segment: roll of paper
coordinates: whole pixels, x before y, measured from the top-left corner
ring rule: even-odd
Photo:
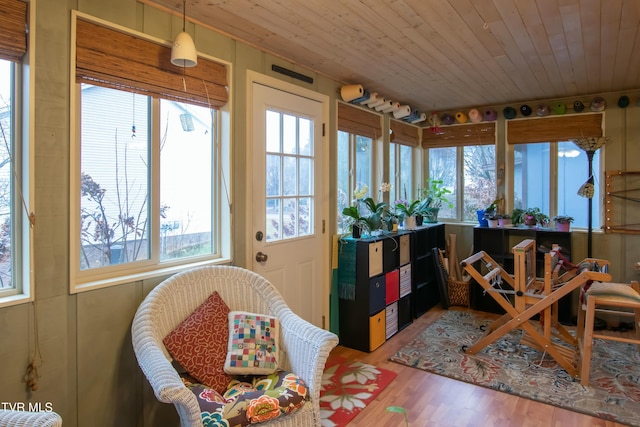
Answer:
[[[401,105],[397,110],[393,111],[394,118],[399,119],[409,116],[411,113],[411,107],[408,105]]]
[[[364,89],[364,92],[362,96],[352,100],[350,103],[355,104],[359,104],[364,101],[369,99],[370,93],[367,89]]]
[[[412,109],[409,115],[403,118],[403,120],[408,122],[410,123],[414,120],[416,120],[420,118],[420,112],[416,109]]]
[[[419,123],[424,121],[428,118],[427,117],[426,113],[420,113],[420,116],[416,119],[410,122],[413,124]]]
[[[342,99],[346,102],[350,102],[358,98],[362,97],[364,93],[364,89],[362,85],[357,84],[355,85],[346,85],[341,87],[341,95]]]
[[[370,105],[370,104],[375,102],[380,98],[378,94],[375,92],[372,93],[371,92],[369,98],[361,102],[362,105]]]
[[[384,101],[386,102],[382,104],[375,107],[376,111],[383,111],[389,108],[393,103],[393,101],[387,100]]]
[[[383,104],[388,102],[388,100],[386,98],[382,97],[377,97],[379,98],[375,101],[368,104],[368,107],[371,108],[375,108]]]
[[[476,109],[471,109],[468,114],[470,120],[474,123],[478,123],[482,121],[483,119],[483,117],[481,113]]]
[[[389,105],[381,111],[384,113],[390,113],[400,108],[400,103],[391,101]]]

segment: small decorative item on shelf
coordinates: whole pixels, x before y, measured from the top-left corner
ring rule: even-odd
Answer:
[[[554,216],[553,221],[555,222],[556,230],[561,231],[570,231],[571,222],[573,222],[575,218],[568,216],[564,215]]]
[[[478,220],[479,226],[483,227],[487,227],[488,226],[488,222],[486,218],[485,217],[486,210],[484,209],[480,209],[476,211],[477,213]]]
[[[539,208],[535,208],[521,209],[514,209],[512,215],[512,220],[515,225],[523,224],[529,227],[533,227],[539,224],[543,227],[549,223],[549,216],[541,212]]]

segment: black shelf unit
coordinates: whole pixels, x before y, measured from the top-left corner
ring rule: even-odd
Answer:
[[[423,227],[419,227],[413,231],[412,235],[413,283],[412,282],[414,296],[413,311],[414,318],[418,318],[427,311],[440,302],[440,296],[436,276],[435,266],[433,258],[432,250],[435,246],[443,250],[445,246],[445,237],[444,224],[431,224]]]
[[[435,247],[444,248],[444,224],[431,224],[413,229],[371,238],[355,239],[349,237],[343,238],[339,246],[338,263],[339,313],[339,335],[341,345],[367,352],[374,350],[421,315],[440,301],[431,249]]]
[[[544,273],[544,253],[555,244],[560,245],[562,255],[569,259],[571,258],[571,232],[562,232],[550,229],[523,227],[505,227],[493,228],[476,226],[474,230],[473,241],[474,253],[483,250],[506,270],[509,274],[513,274],[514,262],[512,248],[523,240],[528,239],[535,239],[538,250],[536,254],[536,268],[538,277],[542,277]],[[484,289],[473,280],[470,289],[470,305],[472,309],[496,313],[504,313],[504,309],[489,295],[485,295]],[[571,302],[572,295],[568,295],[559,301],[559,321],[564,324],[572,323]],[[506,282],[502,284],[507,288]]]

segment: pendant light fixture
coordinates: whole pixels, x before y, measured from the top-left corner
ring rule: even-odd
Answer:
[[[183,0],[183,27],[182,32],[177,35],[173,44],[171,54],[171,64],[185,68],[189,67],[193,67],[197,65],[197,52],[192,38],[186,31],[186,0]]]

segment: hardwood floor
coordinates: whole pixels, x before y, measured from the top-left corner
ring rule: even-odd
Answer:
[[[398,374],[395,380],[348,425],[352,427],[376,427],[387,426],[400,427],[405,425],[402,414],[386,412],[387,406],[402,406],[408,411],[409,426],[450,427],[478,427],[482,426],[517,427],[543,426],[548,427],[586,427],[593,426],[616,427],[623,425],[481,387],[440,376],[388,361],[390,357],[436,319],[443,310],[437,306],[416,320],[372,353],[367,353],[341,346],[334,349],[333,354],[360,361],[393,371]]]

